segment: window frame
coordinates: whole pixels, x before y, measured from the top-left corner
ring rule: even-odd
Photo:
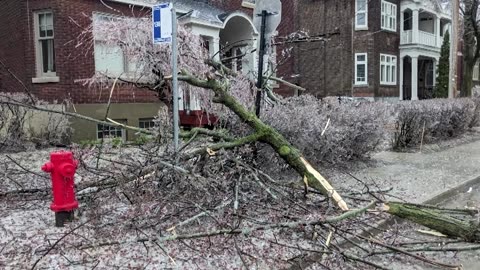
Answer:
[[[97,124],[96,127],[96,136],[97,140],[111,140],[115,138],[121,138],[123,142],[127,140],[127,134],[126,129],[120,127],[107,125],[99,124]],[[106,130],[104,128],[100,129],[100,126],[108,127],[108,131],[110,135],[111,130],[114,129],[116,130],[120,129],[121,135],[120,137],[116,136],[111,138],[106,138],[104,135],[101,139],[99,136],[100,131],[101,132],[104,133]],[[127,119],[122,119],[118,120],[113,120],[120,123],[125,124],[127,123]]]
[[[44,9],[33,12],[34,21],[33,28],[34,33],[35,67],[35,77],[31,79],[33,83],[40,83],[59,82],[59,79],[57,75],[57,69],[55,47],[55,28],[54,24],[55,18],[53,10],[49,9]],[[43,58],[41,42],[44,40],[52,40],[53,46],[53,59],[52,59],[55,71],[45,72],[43,70]],[[44,15],[46,14],[51,14],[52,20],[52,36],[40,37],[40,15]]]
[[[138,120],[138,124],[139,128],[148,129],[153,129],[155,126],[155,121],[154,123],[155,118],[151,117],[152,118],[139,118]],[[142,123],[148,123],[149,127],[145,127],[145,124],[142,128]],[[151,125],[152,124],[154,125]]]
[[[365,6],[363,11],[359,12],[359,3],[358,3],[360,0],[355,0],[355,17],[354,15],[355,21],[355,30],[368,30],[368,0],[361,0],[365,2]],[[364,14],[365,16],[365,23],[363,24],[358,24],[359,13],[360,14]]]
[[[396,4],[383,0],[381,2],[381,12],[380,21],[381,19],[380,25],[382,30],[390,31],[393,32],[397,32],[398,16],[398,8]],[[390,20],[392,20],[392,25],[389,25]],[[394,9],[393,15],[390,13],[392,13],[392,9]],[[385,8],[387,10],[384,10],[384,6]],[[386,11],[390,10],[390,12]],[[393,27],[389,27],[392,26],[393,24]]]
[[[355,78],[354,84],[357,85],[368,85],[368,53],[355,53],[355,70],[354,74]],[[358,66],[360,65],[364,65],[365,69],[365,80],[363,81],[359,81],[358,78]],[[363,61],[358,61],[358,56],[365,56],[365,60]]]
[[[380,84],[383,85],[397,85],[398,75],[398,58],[396,55],[384,54],[380,54],[380,72],[379,70]],[[383,71],[382,67],[385,66],[384,71],[385,69],[385,76],[383,76]],[[386,59],[382,61],[382,56]],[[390,61],[386,60],[389,59],[390,57]],[[389,73],[388,71],[390,71],[390,75]]]
[[[106,45],[105,39],[96,35],[95,30],[95,20],[99,17],[105,17],[110,20],[120,20],[125,16],[121,16],[114,14],[94,11],[92,14],[93,28],[93,40],[94,44],[93,48],[94,52],[94,68],[95,72],[99,72],[106,73],[106,75],[114,77],[120,76],[121,78],[125,78],[130,79],[135,78],[137,70],[132,70],[132,66],[138,69],[138,63],[130,60],[125,53],[121,47],[122,46],[109,46],[110,50],[120,50],[122,54],[122,71],[119,75],[116,71],[111,72],[109,69],[105,70],[99,70],[98,65],[97,53],[100,45]]]

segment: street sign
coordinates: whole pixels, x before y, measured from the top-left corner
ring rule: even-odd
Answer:
[[[261,27],[262,20],[261,15],[263,10],[267,11],[267,15],[265,29],[265,36],[269,37],[274,34],[281,21],[282,9],[282,4],[280,0],[257,0],[255,5],[254,12],[253,21],[255,26],[258,31],[260,31]]]
[[[157,5],[153,6],[152,10],[153,28],[153,44],[172,43],[172,3],[164,3]]]

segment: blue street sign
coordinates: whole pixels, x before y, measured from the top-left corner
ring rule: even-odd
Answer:
[[[153,28],[153,40],[154,44],[171,43],[172,39],[172,13],[171,11],[172,7],[171,3],[165,3],[153,6],[152,10]]]

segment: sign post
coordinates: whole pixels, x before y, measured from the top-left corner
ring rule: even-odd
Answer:
[[[174,149],[175,153],[178,151],[179,145],[179,107],[178,100],[179,102],[178,85],[178,76],[177,59],[178,55],[177,50],[177,21],[175,9],[173,3],[164,3],[152,7],[153,27],[153,43],[156,44],[171,43],[172,55],[171,63],[172,69],[173,114]]]
[[[261,108],[261,102],[263,98],[263,72],[265,60],[264,61],[265,54],[265,50],[271,46],[269,46],[271,38],[281,21],[281,17],[282,5],[280,0],[257,0],[254,11],[254,24],[257,29],[260,29],[260,34],[259,49],[257,50],[259,53],[258,60],[259,58],[258,68],[257,93],[255,103],[257,118],[260,114]]]

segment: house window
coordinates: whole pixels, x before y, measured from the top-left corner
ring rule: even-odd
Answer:
[[[474,67],[473,71],[473,75],[472,79],[476,81],[480,80],[479,79],[479,63],[477,62]]]
[[[120,21],[122,17],[107,14],[93,13],[94,49],[95,71],[108,76],[116,77],[122,75],[133,75],[137,69],[140,69],[137,64],[126,56],[120,44],[116,44],[111,42],[107,42],[106,38],[101,34],[102,30],[99,30],[99,27],[111,27],[110,22]]]
[[[152,118],[143,118],[139,119],[139,127],[143,129],[150,129],[155,127],[154,119]]]
[[[368,28],[368,0],[356,0],[356,4],[355,23],[355,29],[360,30],[364,30]]]
[[[367,65],[368,67],[367,53],[356,53],[355,56],[355,84],[358,85],[366,85],[367,83]]]
[[[396,83],[397,71],[397,57],[393,55],[381,54],[380,55],[380,83],[386,85],[395,85]]]
[[[225,51],[225,52],[222,59],[222,63],[229,68],[236,72],[239,72],[243,70],[243,64],[244,58],[246,54],[245,49],[246,51],[246,46],[237,46]]]
[[[97,124],[97,139],[106,139],[117,138],[121,138],[126,141],[126,133],[125,129],[119,127],[111,126],[107,125]],[[128,120],[125,119],[121,120],[114,120],[119,123],[126,124]]]
[[[394,31],[396,32],[397,18],[397,5],[386,1],[382,1],[381,8],[381,28],[385,30]]]
[[[36,48],[37,77],[56,77],[55,52],[54,36],[53,15],[52,11],[41,11],[35,13],[35,17],[34,22],[35,26]]]
[[[433,87],[434,85],[434,76],[435,78],[434,69],[434,64],[433,62],[429,62],[428,64],[427,62],[426,73],[426,78],[425,83],[427,87]]]

